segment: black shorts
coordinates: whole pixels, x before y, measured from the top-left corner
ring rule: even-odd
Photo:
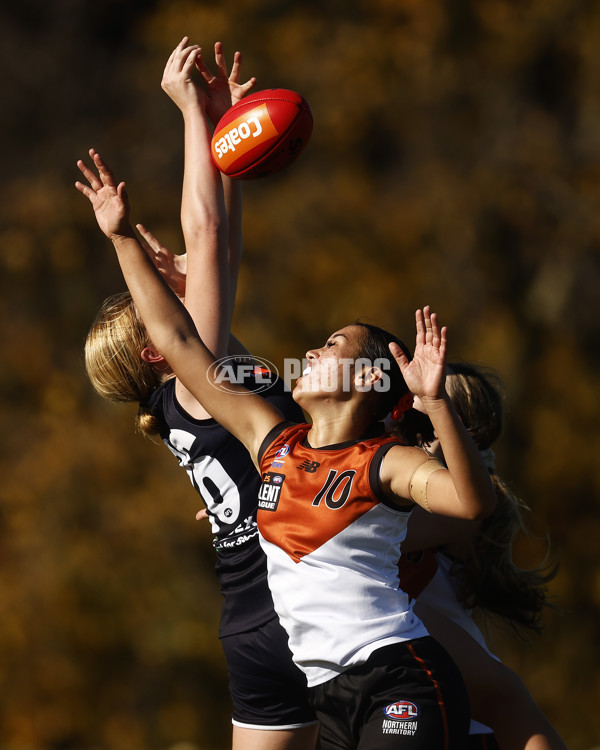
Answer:
[[[317,723],[315,711],[309,704],[306,677],[293,663],[286,633],[276,617],[263,625],[250,631],[221,638],[228,673],[230,694],[233,702],[232,720],[235,725],[258,729],[291,729]]]
[[[470,723],[468,698],[462,678],[456,666],[444,649],[430,636],[407,642],[390,645],[375,651],[366,663],[350,669],[325,683],[309,689],[311,699],[321,723],[321,750],[388,750],[402,748],[414,750],[466,750]]]

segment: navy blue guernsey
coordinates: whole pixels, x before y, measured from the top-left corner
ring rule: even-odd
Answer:
[[[214,535],[213,542],[216,552],[216,573],[224,600],[220,619],[219,638],[254,629],[276,616],[267,582],[266,559],[260,546],[256,517],[260,477],[246,449],[240,441],[213,419],[194,419],[178,403],[175,393],[175,378],[170,378],[155,391],[146,404],[158,420],[161,438],[187,472],[192,484],[200,495],[208,512]],[[300,422],[304,421],[302,413],[281,380],[277,379],[268,389],[261,391],[261,395],[281,411],[285,419]],[[243,384],[251,390],[258,390],[254,378],[249,375]],[[240,396],[240,408],[243,408],[243,396]]]

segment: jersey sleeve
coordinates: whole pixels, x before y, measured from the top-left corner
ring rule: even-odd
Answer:
[[[265,454],[274,441],[287,429],[294,426],[298,423],[290,421],[285,421],[276,425],[271,429],[262,442],[258,452],[258,464],[260,465]]]
[[[409,512],[414,508],[414,503],[409,501],[404,506],[394,502],[385,494],[381,485],[381,467],[384,459],[390,449],[403,444],[399,441],[390,441],[380,447],[375,454],[371,462],[369,469],[369,480],[371,488],[376,498],[383,504],[395,510]]]

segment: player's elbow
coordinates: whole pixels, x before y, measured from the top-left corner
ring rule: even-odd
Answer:
[[[228,224],[226,218],[218,212],[213,212],[206,210],[193,212],[192,214],[182,213],[181,218],[182,228],[186,244],[190,243],[196,243],[201,241],[206,242],[207,238],[212,238],[215,240],[223,240],[227,238],[228,228]]]
[[[496,505],[496,498],[493,490],[491,493],[483,492],[478,495],[474,502],[469,505],[466,510],[465,520],[472,521],[481,521],[488,517],[494,510]]]
[[[162,320],[162,325],[156,327],[151,336],[155,346],[172,365],[175,359],[186,357],[199,344],[199,336],[197,331],[190,318],[186,315],[183,321],[170,319],[166,317]]]
[[[489,514],[489,513],[479,508],[471,509],[470,508],[465,510],[461,517],[465,521],[473,523],[480,522],[486,518]]]

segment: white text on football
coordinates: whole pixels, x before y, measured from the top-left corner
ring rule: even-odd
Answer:
[[[229,131],[216,142],[214,146],[219,158],[229,151],[236,151],[236,146],[249,137],[257,138],[262,132],[262,126],[258,117],[251,117],[245,122],[240,123],[239,126],[233,128]]]

